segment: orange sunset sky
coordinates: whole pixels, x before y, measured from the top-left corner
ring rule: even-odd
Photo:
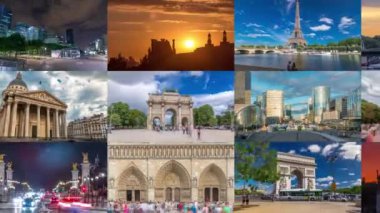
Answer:
[[[362,0],[362,34],[366,36],[370,36],[372,37],[376,35],[380,35],[380,1],[378,0]]]
[[[380,163],[379,165],[380,159],[380,154],[379,156],[380,150],[380,143],[376,143],[374,142],[372,143],[363,143],[362,148],[362,177],[365,177],[367,183],[368,182],[372,182],[376,181],[376,170],[379,170],[379,174],[380,172]]]
[[[108,44],[110,57],[113,57],[120,53],[127,57],[131,56],[138,60],[144,56],[150,46],[151,39],[159,39],[164,38],[170,40],[175,39],[177,53],[193,51],[197,47],[203,46],[207,41],[207,35],[209,31],[212,36],[212,40],[214,44],[219,44],[222,38],[223,29],[227,31],[228,40],[233,42],[233,25],[234,21],[233,14],[233,0],[110,0],[108,7]]]

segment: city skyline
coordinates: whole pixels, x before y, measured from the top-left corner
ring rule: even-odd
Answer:
[[[380,13],[379,15],[380,7],[380,2],[376,0],[362,0],[362,33],[364,36],[368,36],[372,37],[380,34],[380,31],[377,26],[378,26],[380,18]]]
[[[27,85],[29,90],[45,90],[47,91],[68,105],[67,114],[67,122],[77,119],[90,116],[101,113],[107,115],[107,92],[102,88],[106,88],[107,80],[107,75],[103,72],[88,72],[64,71],[44,71],[40,72],[21,72],[22,78]],[[0,91],[5,90],[9,83],[16,78],[16,72],[6,71],[0,75]]]
[[[108,11],[109,17],[108,21],[109,31],[109,51],[111,57],[115,57],[120,53],[126,57],[131,56],[137,60],[141,58],[147,53],[151,39],[176,39],[176,49],[178,53],[191,52],[198,47],[204,46],[207,41],[207,34],[211,33],[213,38],[213,42],[218,44],[222,39],[222,33],[225,29],[229,40],[233,41],[233,18],[234,0],[218,0],[211,2],[206,0],[192,1],[189,2],[180,0],[166,1],[155,1],[153,0],[143,1],[125,0],[127,1],[109,0]]]
[[[66,29],[73,29],[74,35],[74,44],[82,49],[88,46],[93,41],[101,37],[107,33],[106,11],[107,5],[107,1],[103,0],[84,0],[73,4],[73,2],[68,0],[54,0],[50,1],[38,0],[30,1],[26,2],[22,0],[5,0],[1,2],[12,11],[12,28],[14,28],[18,22],[28,24],[37,27],[43,27],[48,32],[62,35],[66,35]],[[80,14],[76,11],[80,8]]]
[[[284,105],[292,105],[292,111],[300,115],[307,113],[307,104],[310,97],[312,97],[312,92],[315,87],[322,86],[330,87],[330,99],[346,96],[355,89],[360,88],[360,83],[356,81],[360,76],[360,72],[323,72],[310,71],[306,72],[255,72],[251,72],[251,99],[253,103],[256,101],[258,95],[262,95],[265,91],[272,90],[280,90],[284,91]],[[336,84],[337,80],[338,80],[346,83]]]
[[[329,189],[332,181],[335,180],[338,188],[353,187],[351,186],[361,185],[361,147],[360,143],[353,142],[337,143],[314,142],[312,143],[303,142],[299,143],[293,142],[287,143],[270,143],[270,149],[276,150],[278,152],[282,152],[315,158],[317,166],[316,173],[316,189]],[[259,187],[259,190],[263,190],[267,193],[271,193],[273,189],[273,184],[257,183],[259,182],[250,179],[249,183]],[[236,188],[238,189],[243,187],[243,182],[240,180],[236,180]],[[336,156],[337,158],[334,162],[330,163],[328,160],[329,156]]]
[[[290,37],[294,28],[295,14],[295,4],[296,0],[281,1],[269,0],[256,0],[248,2],[242,1],[237,1],[235,5],[235,20],[236,18],[235,32],[236,42],[237,46],[253,44],[268,45],[285,45]],[[349,38],[361,36],[361,30],[360,25],[361,21],[360,12],[361,4],[360,0],[356,0],[348,4],[342,4],[342,0],[336,0],[332,1],[328,0],[315,1],[309,0],[300,0],[300,13],[301,29],[308,44],[327,44],[331,42],[337,42]],[[267,18],[269,16],[276,18]]]
[[[159,72],[109,72],[109,80],[108,89],[109,93],[108,102],[109,105],[119,101],[128,103],[131,108],[137,109],[145,113],[147,112],[147,102],[149,93],[153,93],[162,92],[166,89],[176,89],[182,95],[190,95],[194,103],[194,107],[198,107],[207,104],[211,105],[215,110],[215,114],[219,114],[228,109],[229,106],[233,104],[234,98],[234,80],[233,82],[234,73],[232,72],[213,71],[209,72],[197,71],[182,72],[164,71]],[[137,95],[136,91],[140,91]]]
[[[106,167],[107,157],[106,143],[93,143],[76,143],[75,145],[68,143],[56,143],[50,144],[40,143],[2,143],[0,146],[1,151],[0,154],[5,154],[4,161],[13,163],[13,179],[22,182],[26,181],[34,190],[38,190],[42,188],[46,190],[51,190],[56,186],[59,181],[68,181],[72,180],[72,176],[71,172],[73,163],[82,163],[82,152],[88,152],[90,162],[93,163],[97,155],[99,156],[100,164]]]

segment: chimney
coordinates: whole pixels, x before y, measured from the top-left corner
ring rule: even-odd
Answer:
[[[175,39],[172,40],[172,45],[173,53],[176,54],[175,43]]]

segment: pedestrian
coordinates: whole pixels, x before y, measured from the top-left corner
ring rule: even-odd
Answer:
[[[291,69],[291,61],[288,61],[287,70],[288,71],[292,70]]]
[[[201,138],[201,129],[199,125],[197,131],[198,136],[198,140],[202,139]]]
[[[295,62],[293,62],[292,67],[291,71],[292,70],[293,71],[297,71],[298,70],[296,66]]]

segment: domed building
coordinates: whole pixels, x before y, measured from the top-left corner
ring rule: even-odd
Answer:
[[[66,122],[66,113],[67,105],[47,91],[39,90],[30,91],[27,85],[23,79],[22,74],[18,72],[15,79],[11,81],[2,93],[2,100],[0,108],[0,137],[5,138],[38,138],[42,139],[55,138],[66,138],[67,133]]]

